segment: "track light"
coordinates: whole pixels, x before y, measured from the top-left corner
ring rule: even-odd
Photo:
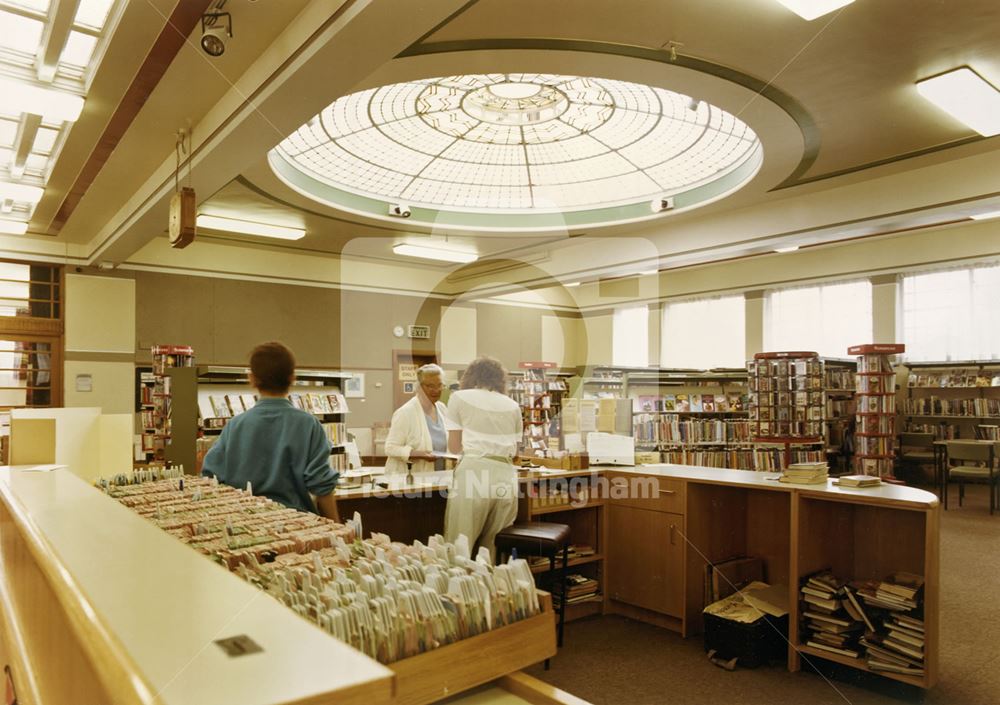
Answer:
[[[202,34],[200,44],[203,50],[212,57],[219,57],[225,52],[227,39],[233,37],[231,14],[226,12],[211,12],[201,16]]]

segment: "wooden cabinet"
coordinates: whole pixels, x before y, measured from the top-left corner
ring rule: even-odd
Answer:
[[[612,502],[607,508],[609,544],[615,548],[608,556],[608,592],[610,599],[680,618],[683,614],[684,592],[683,567],[684,560],[683,541],[684,517],[679,514],[649,510]]]

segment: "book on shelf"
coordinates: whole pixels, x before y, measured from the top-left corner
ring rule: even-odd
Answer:
[[[714,413],[716,410],[715,394],[704,394],[701,396],[702,406],[702,411],[708,413]]]

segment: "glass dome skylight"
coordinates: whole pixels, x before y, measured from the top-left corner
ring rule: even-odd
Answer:
[[[315,198],[351,209],[385,214],[384,203],[405,203],[440,223],[442,213],[489,213],[500,216],[605,211],[604,215],[582,219],[591,222],[637,217],[621,207],[642,204],[650,218],[650,201],[677,194],[680,207],[716,199],[746,183],[761,165],[762,149],[756,134],[737,117],[715,106],[669,90],[616,80],[543,74],[490,74],[442,77],[395,84],[355,93],[338,99],[272,150],[270,161],[277,174],[295,188]]]

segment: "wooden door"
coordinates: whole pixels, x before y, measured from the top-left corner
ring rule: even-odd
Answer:
[[[611,599],[680,618],[683,612],[683,519],[681,515],[612,504],[608,508],[608,594]]]
[[[393,351],[393,409],[397,409],[411,399],[416,390],[416,381],[405,374],[408,365],[415,369],[425,364],[436,363],[438,358],[432,353],[415,353],[408,351],[398,351]]]

